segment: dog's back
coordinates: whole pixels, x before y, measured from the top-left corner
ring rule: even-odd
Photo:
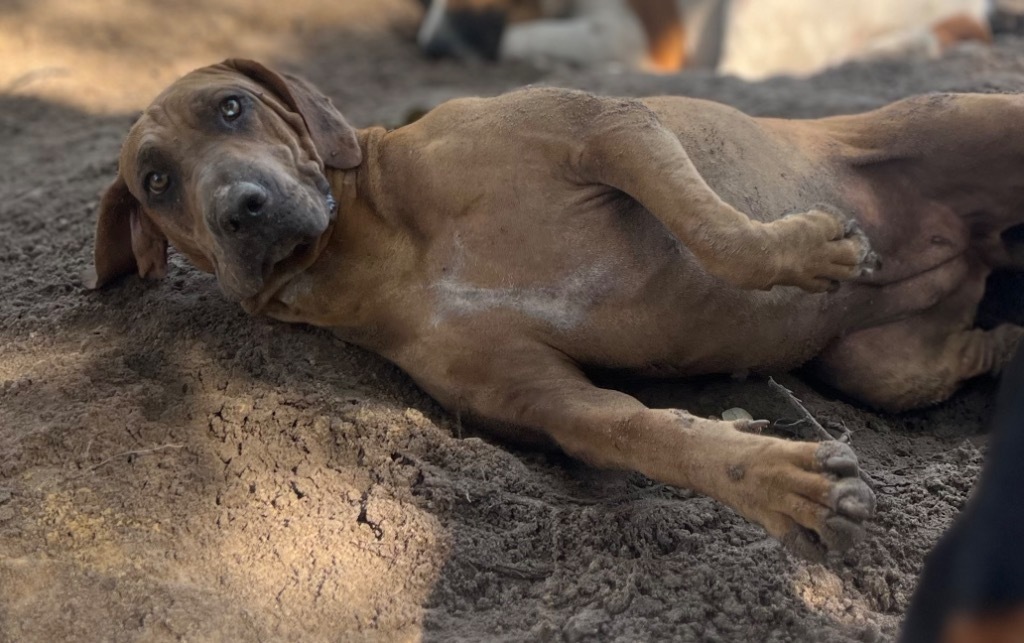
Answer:
[[[1024,350],[1019,350],[1004,372],[997,403],[987,461],[975,497],[928,557],[919,585],[907,614],[901,638],[902,643],[1007,643],[1024,641],[1024,494],[1024,359]]]

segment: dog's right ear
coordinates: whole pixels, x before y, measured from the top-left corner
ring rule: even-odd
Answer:
[[[94,266],[83,273],[83,282],[88,289],[97,289],[126,274],[137,271],[140,276],[146,278],[160,278],[166,274],[167,239],[143,214],[139,202],[129,191],[125,181],[119,174],[113,183],[107,188],[100,201],[94,248]]]

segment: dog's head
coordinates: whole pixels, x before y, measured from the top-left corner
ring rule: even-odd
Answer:
[[[234,301],[257,295],[277,269],[311,252],[335,216],[335,205],[325,173],[327,168],[349,169],[361,163],[361,151],[354,131],[328,99],[302,80],[273,72],[256,62],[234,59],[189,73],[161,93],[133,125],[121,150],[118,176],[101,199],[95,246],[95,274],[87,276],[87,285],[96,289],[124,274],[136,271],[143,277],[161,277],[165,271],[168,240],[201,269],[215,273],[223,292]]]

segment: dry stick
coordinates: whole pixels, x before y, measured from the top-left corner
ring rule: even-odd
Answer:
[[[837,439],[821,425],[806,408],[798,398],[789,389],[775,381],[773,377],[769,377],[768,385],[773,390],[781,394],[803,417],[812,427],[822,440],[829,441],[833,441]],[[873,489],[877,486],[876,481],[865,471],[858,466],[859,477]]]
[[[810,413],[803,405],[799,399],[795,397],[792,391],[775,381],[773,377],[769,377],[768,386],[785,397],[790,404],[800,412],[806,422],[807,421],[818,434],[821,439],[831,441],[836,439],[833,435],[826,430]]]
[[[481,561],[468,560],[468,564],[478,570],[488,571],[513,577],[522,580],[543,580],[548,578],[554,571],[554,567],[542,566],[536,568],[518,567],[511,565],[496,563],[485,563]]]
[[[102,467],[116,459],[123,457],[144,455],[164,450],[185,448],[185,444],[166,444],[158,446],[144,449],[132,450],[123,452],[113,455],[73,476],[69,476],[66,480],[72,480],[85,475]]]

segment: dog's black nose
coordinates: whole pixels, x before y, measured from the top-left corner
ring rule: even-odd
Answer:
[[[221,219],[224,229],[230,232],[239,232],[252,225],[266,212],[270,197],[269,193],[266,188],[258,184],[249,182],[238,182],[230,187],[226,196],[223,201],[224,206],[221,215]]]

